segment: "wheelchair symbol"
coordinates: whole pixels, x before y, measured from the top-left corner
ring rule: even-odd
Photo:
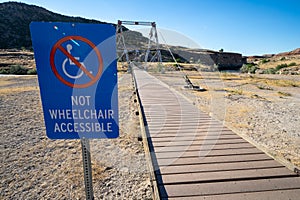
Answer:
[[[70,87],[75,88],[86,88],[92,85],[98,81],[102,74],[103,66],[103,61],[101,53],[97,47],[91,41],[86,38],[79,36],[67,36],[62,38],[58,41],[53,46],[50,53],[50,65],[53,72],[56,77],[64,84]],[[95,66],[92,71],[88,70],[82,61],[87,58],[81,57],[74,57],[71,52],[74,46],[71,42],[75,41],[80,41],[87,45],[91,48],[91,52],[95,53],[96,57],[91,60],[89,59],[90,64],[92,61]],[[61,62],[57,65],[55,64],[55,60],[58,51],[62,52],[66,57],[63,57]],[[66,79],[67,77],[71,79],[80,79],[84,82],[80,83],[75,83]],[[69,41],[65,48],[62,43]]]
[[[76,75],[72,75],[67,71],[67,67],[66,65],[68,61],[69,63],[68,67],[76,67],[76,65],[70,58],[66,58],[63,62],[62,65],[62,67],[64,74],[70,78],[75,79],[80,78],[84,73],[81,69],[81,72]],[[71,46],[73,45],[69,44],[67,46],[67,51],[71,56],[71,51],[73,47]],[[86,68],[83,62],[80,62],[81,65],[85,68]],[[74,57],[75,59],[79,61],[80,59],[80,57]]]

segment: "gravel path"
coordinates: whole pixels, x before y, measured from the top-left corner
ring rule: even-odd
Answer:
[[[85,199],[82,162],[80,140],[51,140],[46,137],[36,77],[34,76],[28,77],[0,77],[0,121],[1,125],[0,130],[1,139],[0,144],[0,153],[1,159],[0,168],[1,172],[0,199]],[[93,176],[94,192],[95,199],[151,199],[152,196],[149,176],[144,154],[142,142],[137,139],[140,133],[139,118],[135,114],[136,106],[133,102],[133,88],[130,74],[125,74],[119,76],[119,98],[120,120],[120,138],[112,140],[91,140],[90,144],[91,148]]]

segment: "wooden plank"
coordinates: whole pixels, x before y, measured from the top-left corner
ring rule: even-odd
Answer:
[[[237,135],[232,134],[230,135],[221,135],[223,134],[210,135],[204,134],[206,135],[199,135],[195,134],[197,135],[191,135],[193,136],[187,135],[189,136],[181,135],[180,137],[176,136],[170,137],[163,137],[157,138],[159,137],[153,138],[152,137],[152,142],[163,142],[180,141],[187,141],[204,140],[214,140],[218,139],[223,140],[240,139],[241,139],[241,137]]]
[[[241,193],[258,192],[280,190],[288,189],[290,190],[295,188],[297,192],[300,188],[300,177],[287,177],[285,178],[262,179],[252,180],[231,181],[225,182],[216,182],[201,184],[187,184],[165,185],[159,185],[160,191],[167,191],[167,193],[162,193],[161,197],[164,198],[168,196],[171,197],[180,197],[198,195],[198,196],[221,195],[228,194]]]
[[[210,157],[182,158],[175,158],[161,159],[157,159],[157,161],[158,165],[162,166],[175,165],[182,165],[195,164],[214,163],[218,163],[223,164],[221,163],[238,162],[243,162],[265,160],[272,160],[271,158],[264,154],[255,154],[253,155],[246,155],[242,156],[238,155],[222,156],[216,157]]]
[[[228,145],[232,144],[243,143],[247,143],[246,141],[240,138],[236,139],[226,140],[204,140],[198,141],[200,140],[190,141],[180,141],[162,142],[152,142],[154,147],[158,147],[173,146],[180,146],[193,145],[202,146],[200,145],[216,144],[214,145],[223,144],[228,144]]]
[[[222,127],[217,128],[208,126],[209,127],[199,127],[196,129],[192,129],[188,130],[186,129],[182,130],[174,129],[167,129],[163,127],[159,128],[153,129],[151,130],[151,127],[147,126],[147,128],[149,131],[156,131],[162,134],[166,134],[171,133],[169,134],[175,133],[179,133],[177,132],[184,134],[193,133],[195,132],[201,134],[201,133],[204,134],[214,135],[215,134],[235,134],[231,131],[228,131]],[[163,126],[163,122],[162,125]],[[151,132],[150,133],[151,135]]]
[[[221,163],[223,164],[217,163],[209,163],[194,165],[188,165],[168,166],[164,166],[160,167],[160,170],[156,173],[159,174],[163,174],[161,175],[170,174],[186,173],[201,172],[224,171],[226,171],[224,173],[229,170],[253,169],[269,168],[273,168],[284,167],[284,166],[273,160],[263,160],[259,161],[238,162],[226,163]]]
[[[147,123],[149,129],[152,130],[164,128],[165,129],[167,128],[172,130],[180,128],[180,129],[184,128],[188,128],[191,127],[196,130],[200,128],[204,129],[205,127],[209,128],[211,125],[211,127],[215,127],[215,126],[214,124],[203,124],[195,122],[193,122],[191,123],[184,120],[181,121],[175,124],[171,124],[166,122],[162,120],[158,124],[154,125],[150,122],[151,123]],[[218,129],[222,130],[222,126],[216,126]]]
[[[164,199],[173,200],[220,200],[286,200],[284,199],[293,200],[299,200],[300,190],[300,189],[288,189],[286,190],[282,190],[262,191],[257,192],[241,193],[223,194],[219,195],[199,196],[190,196],[170,198],[161,198],[164,200]]]
[[[254,148],[254,146],[249,143],[238,143],[236,144],[229,144],[231,145],[226,144],[212,145],[201,145],[203,146],[195,145],[197,146],[192,145],[180,146],[175,146],[157,147],[153,147],[151,143],[151,150],[152,150],[155,152],[168,152],[177,151],[175,152],[182,151],[190,151],[209,150],[215,150],[234,149],[239,149],[250,148]]]
[[[183,120],[200,123],[207,124],[219,124],[223,125],[218,121],[215,121],[210,118],[207,116],[200,116],[196,113],[189,113],[191,114],[186,113],[182,113],[180,112],[176,113],[172,113],[165,111],[167,110],[160,111],[162,110],[156,111],[152,110],[152,111],[148,113],[149,112],[144,113],[146,118],[149,120],[153,120],[159,122],[159,120],[163,119],[168,120],[171,122],[171,120],[178,119]]]
[[[228,132],[212,133],[206,131],[190,132],[175,131],[171,132],[166,132],[166,131],[164,132],[160,132],[151,135],[152,141],[153,139],[157,139],[157,140],[170,137],[170,138],[175,137],[188,137],[205,136],[220,136],[230,138],[234,138],[238,136],[236,134],[232,132]]]
[[[145,113],[145,118],[146,116],[147,120],[159,120],[163,119],[171,121],[179,119],[183,118],[180,116],[182,115],[174,116],[166,115],[164,114],[166,113],[162,113],[165,115],[160,114],[161,115],[152,115],[151,111],[150,113],[146,115]],[[210,117],[206,115],[200,116],[195,115],[197,116],[193,116],[192,115],[193,119],[198,120],[202,122],[206,122],[210,123],[211,122],[211,118],[208,118]],[[167,118],[165,117],[168,116]]]
[[[197,116],[197,113],[184,113],[184,114],[179,112],[177,113],[172,113],[166,110],[162,110],[164,111],[156,111],[146,112],[144,113],[147,120],[152,118],[153,120],[168,119],[182,119],[180,120],[187,119],[193,119],[196,121],[205,123],[205,122],[209,124],[216,123],[218,122],[213,122],[212,122],[207,119],[210,119],[202,116]],[[221,124],[220,123],[220,122],[217,123]]]
[[[165,119],[165,120],[161,120],[161,119],[155,121],[151,120],[147,123],[148,125],[154,128],[159,127],[161,128],[162,124],[167,127],[171,127],[175,126],[176,127],[182,125],[195,125],[197,127],[207,126],[211,125],[212,126],[219,125],[220,127],[224,127],[218,122],[219,123],[206,122],[202,122],[199,120],[195,119],[191,120],[183,119],[178,118],[178,120],[174,120],[171,122],[166,120],[167,118],[162,118]],[[151,119],[153,119],[152,117]]]
[[[195,126],[184,126],[166,127],[154,127],[148,126],[150,133],[150,135],[152,131],[160,131],[158,132],[165,131],[173,131],[171,130],[178,131],[205,131],[209,130],[211,133],[212,131],[219,132],[223,132],[223,128],[222,126],[218,126],[206,125],[199,126],[193,125]]]
[[[216,150],[208,150],[208,152],[205,151],[205,150],[191,151],[186,151],[168,152],[156,152],[156,157],[157,159],[170,158],[176,158],[181,157],[179,158],[195,157],[199,157],[201,152],[203,152],[207,153],[206,157],[218,156],[227,155],[240,155],[240,156],[252,154],[264,154],[264,153],[255,148],[251,148],[247,149],[248,148],[244,149],[234,149]]]
[[[282,176],[296,176],[296,174],[292,172],[285,168],[267,168],[263,169],[245,169],[228,171],[224,172],[225,171],[203,172],[205,173],[199,172],[194,173],[172,174],[167,174],[162,176],[162,181],[164,182],[159,181],[158,183],[161,184],[163,183],[164,185],[168,184],[172,184],[176,183],[180,184],[187,183],[201,182],[214,181],[222,181],[232,179],[238,179],[261,178],[266,178]]]

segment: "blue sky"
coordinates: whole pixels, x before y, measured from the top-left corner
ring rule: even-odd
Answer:
[[[79,16],[109,22],[116,23],[118,19],[124,20],[149,21],[156,21],[158,29],[159,28],[175,31],[191,39],[201,47],[214,50],[224,49],[224,51],[238,52],[244,55],[259,55],[271,53],[276,53],[293,50],[300,47],[300,0],[187,0],[183,1],[165,0],[152,0],[148,1],[138,0],[18,0],[21,2],[41,6],[51,11],[72,16]],[[131,29],[135,29],[137,27],[127,26]],[[168,37],[164,35],[164,39],[165,37],[168,43]]]

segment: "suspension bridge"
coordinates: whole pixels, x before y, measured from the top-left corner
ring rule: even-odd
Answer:
[[[229,129],[221,122],[200,111],[196,106],[182,95],[144,70],[140,63],[129,62],[140,106],[142,128],[144,135],[144,142],[150,169],[154,195],[154,199],[209,199],[213,200],[232,199],[299,199],[300,191],[299,170],[292,171],[266,154],[262,151]],[[136,26],[139,22],[125,22]],[[122,53],[126,55],[125,44]],[[149,25],[153,27],[153,23],[145,23]],[[123,39],[119,36],[120,41]]]

